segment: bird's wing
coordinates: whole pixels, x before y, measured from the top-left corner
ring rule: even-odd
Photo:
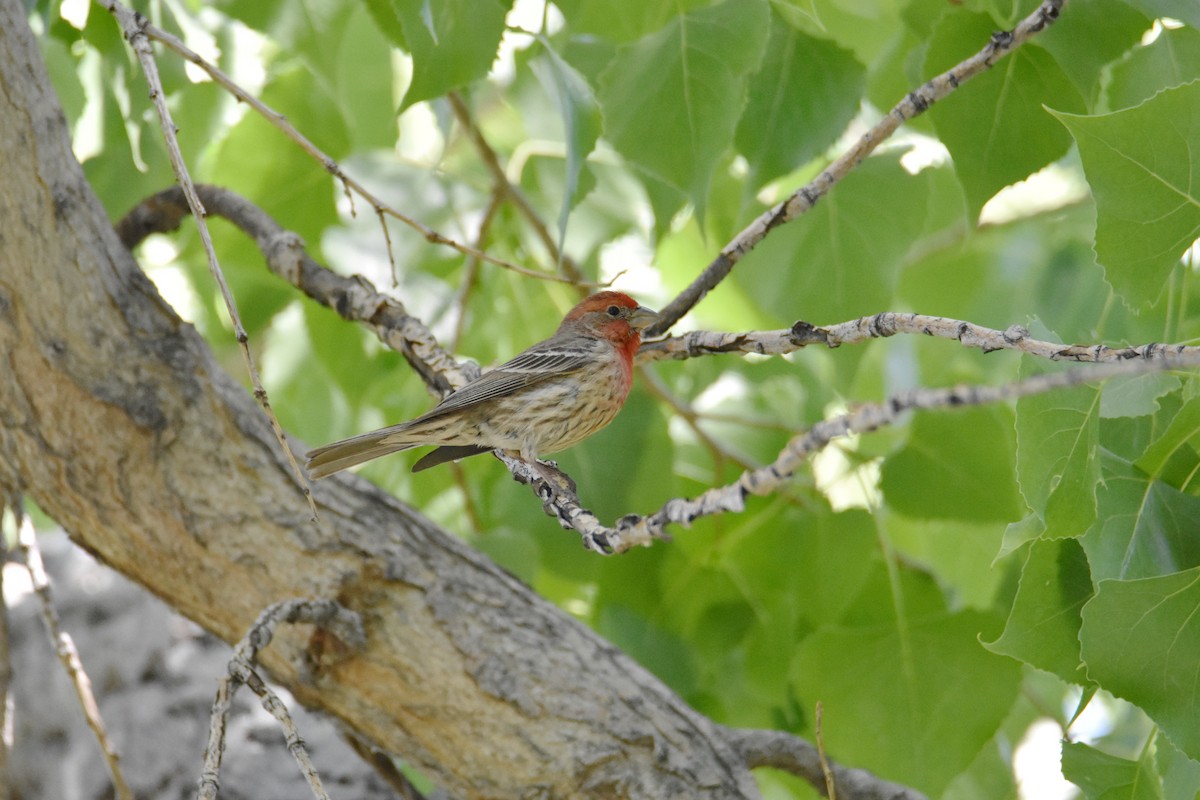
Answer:
[[[595,358],[586,343],[569,340],[540,343],[521,353],[508,362],[488,372],[450,395],[432,410],[413,422],[429,420],[499,397],[513,393],[529,386],[576,372]]]

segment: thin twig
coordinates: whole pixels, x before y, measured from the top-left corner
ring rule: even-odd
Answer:
[[[210,273],[219,289],[231,321],[247,372],[251,380],[254,396],[261,406],[278,442],[290,465],[296,482],[308,502],[314,522],[319,516],[309,483],[286,440],[283,430],[271,406],[267,392],[263,385],[248,344],[249,338],[242,324],[235,301],[220,267],[206,222],[207,214],[195,190],[178,144],[176,126],[173,122],[146,29],[153,27],[145,17],[112,0],[106,0],[106,7],[115,17],[141,64],[160,122],[172,167],[195,221],[206,256]]]
[[[284,733],[287,749],[297,763],[301,772],[317,800],[331,800],[324,788],[321,779],[296,726],[285,705],[252,668],[245,664],[230,665],[230,670],[239,670],[239,680],[259,697],[264,708],[276,719]]]
[[[722,727],[721,731],[734,750],[740,754],[749,768],[768,767],[782,770],[802,778],[823,794],[827,791],[819,750],[811,743],[786,731],[731,728]],[[844,795],[860,800],[928,800],[923,794],[912,788],[884,780],[865,770],[848,768],[832,763],[827,765]]]
[[[557,242],[542,219],[522,191],[511,182],[495,151],[476,124],[465,102],[457,92],[450,92],[447,96],[456,119],[476,149],[492,177],[495,188],[504,192],[530,226],[554,262],[558,265],[567,281],[580,286],[594,287],[598,285],[586,283],[582,272],[571,257],[560,250]]]
[[[1103,345],[1065,345],[1033,339],[1023,327],[1013,325],[1002,331],[944,317],[886,312],[822,328],[800,321],[790,329],[740,333],[697,331],[642,346],[639,363],[726,353],[783,354],[814,343],[832,347],[905,333],[945,338],[987,352],[1006,348],[1046,359],[1114,364],[1172,358],[1193,360],[1200,357],[1200,348],[1178,345],[1149,344],[1116,348]],[[384,342],[405,356],[430,387],[442,395],[478,374],[473,364],[459,364],[439,346],[427,328],[405,311],[401,303],[375,291],[367,281],[337,275],[308,258],[296,236],[289,234],[256,206],[226,190],[201,186],[205,201],[256,239],[272,270],[320,302],[339,311],[346,318],[371,324]],[[575,493],[547,484],[541,472],[516,459],[500,457],[518,481],[532,485],[547,513],[581,534],[587,546],[601,552],[620,551],[665,537],[664,528],[669,523],[687,524],[703,514],[739,509],[747,490],[740,484],[763,469],[745,472],[739,482],[693,500],[675,499],[647,519],[632,514],[618,521],[615,528],[605,528],[591,512],[581,506]],[[172,230],[186,209],[175,188],[144,201],[116,225],[126,244],[140,240],[151,231]],[[851,419],[857,426],[867,405],[844,417],[828,420],[793,439],[790,445]],[[769,489],[755,479],[758,494],[776,490],[785,482],[780,478]],[[1101,380],[1107,373],[1080,374],[1079,380]],[[805,458],[825,445],[821,443],[804,451]],[[981,391],[1003,392],[1004,388],[976,387]],[[787,450],[766,471],[777,469]],[[952,406],[952,399],[942,398],[941,403]],[[726,494],[719,503],[714,492]],[[984,403],[1005,399],[1000,395]]]
[[[803,321],[796,322],[790,329],[733,333],[697,331],[648,343],[638,353],[638,364],[670,359],[676,360],[726,353],[750,353],[762,355],[778,355],[790,353],[810,345],[819,344],[832,348],[900,334],[915,334],[956,341],[967,347],[979,349],[986,353],[1002,350],[1011,350],[1054,361],[1095,362],[1100,363],[1200,353],[1200,347],[1175,344],[1152,343],[1119,347],[1096,344],[1067,345],[1032,338],[1023,326],[1013,325],[1003,330],[993,329],[956,319],[911,313],[884,312],[824,327],[818,327]]]
[[[798,217],[809,210],[836,184],[848,174],[905,122],[922,113],[936,102],[946,97],[971,78],[988,70],[1000,59],[1054,22],[1068,0],[1043,0],[1040,6],[1011,31],[995,33],[978,53],[912,91],[851,147],[810,182],[761,215],[733,239],[693,282],[660,312],[660,321],[646,331],[648,336],[656,336],[669,329],[727,276],[736,264],[775,228]]]
[[[283,704],[266,686],[252,667],[259,652],[269,644],[279,624],[309,623],[330,631],[352,650],[362,646],[364,634],[360,617],[331,600],[294,599],[273,604],[262,612],[235,648],[225,675],[219,681],[210,716],[210,728],[198,788],[198,800],[215,800],[219,787],[219,773],[225,746],[225,735],[233,698],[240,687],[244,684],[261,697],[264,707],[279,720],[284,731],[288,747],[317,797],[323,800],[328,800],[301,738]]]
[[[744,470],[759,466],[742,455],[731,450],[706,432],[699,423],[703,415],[682,399],[676,396],[656,374],[648,369],[639,369],[639,383],[656,398],[665,403],[689,426],[699,441],[709,452],[714,462],[714,473],[719,476],[724,462],[729,461]]]
[[[17,544],[39,603],[42,617],[53,647],[74,688],[88,724],[99,743],[111,776],[115,793],[119,800],[133,800],[134,794],[125,779],[119,763],[120,757],[114,744],[106,731],[92,688],[92,683],[84,668],[72,638],[62,627],[53,599],[51,588],[31,521],[25,512],[21,500],[17,499],[11,506],[17,526]]]
[[[454,304],[456,311],[454,331],[451,341],[450,350],[456,352],[461,344],[470,297],[478,283],[479,267],[479,259],[469,255],[464,263],[463,277],[457,291]],[[502,191],[494,189],[479,225],[475,241],[477,249],[482,249],[483,245],[490,233],[492,225],[500,208],[502,200]]]
[[[831,800],[837,800],[836,785],[835,779],[825,752],[823,737],[823,704],[818,700],[815,705],[815,725],[816,741],[820,765],[825,784],[826,796]]]

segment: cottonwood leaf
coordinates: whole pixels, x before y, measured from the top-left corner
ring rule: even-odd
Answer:
[[[1141,707],[1187,756],[1200,759],[1200,567],[1172,574],[1135,580],[1101,580],[1094,598],[1083,607],[1080,639],[1089,677],[1110,692]]]
[[[1145,748],[1140,759],[1133,761],[1108,754],[1081,742],[1064,742],[1062,752],[1062,770],[1065,777],[1080,787],[1086,800],[1159,800],[1163,797],[1161,781],[1155,766],[1152,748]]]
[[[1100,391],[1095,387],[1083,386],[1021,398],[1016,407],[1017,455],[1016,459],[1018,482],[1026,502],[1045,526],[1043,535],[1053,538],[1077,536],[1085,532],[1096,517],[1096,486],[1100,478],[1099,462],[1095,455],[1099,437]],[[1021,377],[1026,378],[1056,368],[1031,358],[1022,361]]]
[[[599,99],[604,113],[605,136],[625,158],[687,194],[702,218],[709,184],[718,159],[728,149],[746,97],[747,76],[760,64],[768,33],[769,15],[765,0],[727,0],[722,3],[681,13],[658,31],[620,49],[600,79]]]
[[[1115,291],[1132,307],[1144,307],[1154,302],[1162,293],[1168,273],[1200,235],[1200,80],[1161,92],[1137,107],[1102,115],[1083,116],[1063,111],[1052,112],[1074,136],[1097,207],[1095,247],[1098,259]]]
[[[750,165],[749,185],[757,187],[800,166],[821,153],[832,144],[857,112],[865,81],[865,70],[849,52],[831,42],[801,33],[775,15],[766,52],[760,70],[750,82],[748,100],[736,133],[736,145]]]
[[[1076,539],[1037,540],[1031,544],[1022,569],[1019,585],[1002,636],[984,646],[992,652],[1013,657],[1037,668],[1051,672],[1070,683],[1081,684],[1088,682],[1081,660],[1078,637],[1082,607],[1094,594],[1086,555]]]
[[[373,16],[384,32],[413,58],[413,76],[400,107],[401,111],[418,102],[436,97],[469,84],[486,76],[496,55],[503,32],[509,4],[491,0],[388,0],[373,0],[370,6]]]
[[[934,105],[929,111],[938,135],[953,157],[955,169],[966,193],[972,219],[997,191],[1030,175],[1066,154],[1071,140],[1057,129],[1053,119],[1044,111],[1043,105],[1081,112],[1085,110],[1084,100],[1074,84],[1051,55],[1034,43],[1010,53],[990,70],[972,79],[970,84]],[[991,36],[997,26],[990,16],[957,12],[944,16],[935,29],[925,62],[926,74],[936,75],[966,58]]]
[[[935,615],[904,626],[822,629],[802,642],[791,672],[799,696],[821,701],[825,709],[824,739],[826,747],[851,763],[869,764],[882,776],[920,789],[932,797],[940,795],[951,779],[970,764],[986,741],[993,736],[1011,707],[1020,683],[1021,668],[1016,661],[988,653],[976,639],[982,630],[995,629],[995,618],[974,612]]]

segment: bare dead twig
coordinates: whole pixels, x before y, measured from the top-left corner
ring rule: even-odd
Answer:
[[[106,0],[106,8],[113,14],[141,64],[160,123],[172,167],[195,221],[206,256],[210,273],[219,289],[231,320],[247,373],[250,377],[254,396],[260,405],[291,468],[295,481],[307,500],[314,522],[320,517],[309,484],[286,440],[283,430],[272,408],[249,347],[249,338],[242,324],[235,302],[217,258],[206,222],[206,212],[195,190],[178,144],[175,125],[168,106],[147,31],[153,27],[141,14],[132,11],[114,0]]]
[[[666,359],[681,359],[723,353],[785,354],[812,344],[834,347],[905,333],[944,338],[986,352],[1008,349],[1051,360],[1093,362],[1112,365],[1176,358],[1186,363],[1200,356],[1200,347],[1152,344],[1115,348],[1102,345],[1066,345],[1034,339],[1019,325],[1000,331],[960,320],[926,315],[886,312],[821,328],[802,321],[785,330],[732,333],[697,331],[644,345],[638,355],[639,364]],[[214,212],[225,216],[257,240],[273,271],[346,318],[370,324],[384,342],[404,355],[433,390],[443,394],[471,379],[475,365],[461,365],[439,346],[428,329],[397,301],[378,293],[366,280],[337,276],[308,257],[297,237],[285,231],[258,207],[226,190],[203,186],[197,188]],[[794,471],[796,454],[805,459],[825,446],[833,437],[875,428],[867,426],[873,406],[864,406],[847,415],[825,421],[796,436],[771,466],[745,471],[739,481],[691,500],[676,498],[648,517],[627,514],[610,529],[580,503],[573,490],[548,484],[541,473],[518,460],[500,457],[517,481],[532,485],[547,514],[581,535],[586,546],[599,552],[619,552],[666,537],[664,527],[672,522],[686,526],[701,515],[742,510],[746,493],[763,494],[778,490]],[[152,231],[173,229],[187,209],[175,188],[146,200],[117,224],[118,232],[129,247]],[[908,408],[944,407],[967,401],[951,393],[961,390],[928,389],[925,395],[891,400]],[[994,402],[1020,394],[1004,394],[1006,387],[974,387],[973,402]],[[1107,372],[1077,375],[1077,382],[1103,379]],[[883,423],[890,423],[903,407]]]
[[[656,336],[668,330],[731,272],[734,266],[775,228],[798,217],[809,210],[826,194],[906,121],[922,113],[935,103],[949,95],[970,79],[988,70],[999,60],[1053,23],[1068,0],[1043,0],[1039,7],[1009,32],[995,33],[978,53],[912,91],[851,147],[810,182],[761,215],[734,238],[690,285],[662,310],[660,320],[646,332],[648,336]]]
[[[820,766],[825,784],[826,796],[831,800],[837,800],[836,787],[836,781],[825,752],[823,734],[823,704],[818,700],[815,706],[815,718],[816,740]]]
[[[99,743],[111,776],[115,793],[119,800],[133,800],[134,794],[125,779],[120,766],[120,756],[105,727],[92,687],[92,683],[83,666],[72,637],[63,629],[53,600],[52,591],[32,524],[24,510],[22,502],[18,499],[11,504],[17,527],[17,546],[30,577],[50,641],[74,688],[88,724]]]
[[[260,650],[270,643],[277,625],[305,623],[316,625],[332,632],[351,649],[362,646],[364,634],[360,617],[331,600],[294,599],[274,604],[262,612],[236,647],[228,665],[227,674],[220,679],[211,712],[209,736],[198,786],[198,800],[215,800],[219,787],[219,772],[225,745],[225,732],[233,698],[243,684],[259,696],[265,709],[278,720],[285,735],[287,746],[318,800],[329,800],[306,749],[302,739],[283,703],[262,680],[253,667]]]

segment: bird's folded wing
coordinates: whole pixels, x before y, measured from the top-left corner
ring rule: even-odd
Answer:
[[[586,347],[545,343],[547,346],[536,346],[523,352],[508,362],[484,374],[478,379],[447,397],[442,403],[414,422],[435,418],[452,411],[457,411],[499,397],[508,395],[538,383],[562,377],[580,370],[591,362],[594,357]]]

